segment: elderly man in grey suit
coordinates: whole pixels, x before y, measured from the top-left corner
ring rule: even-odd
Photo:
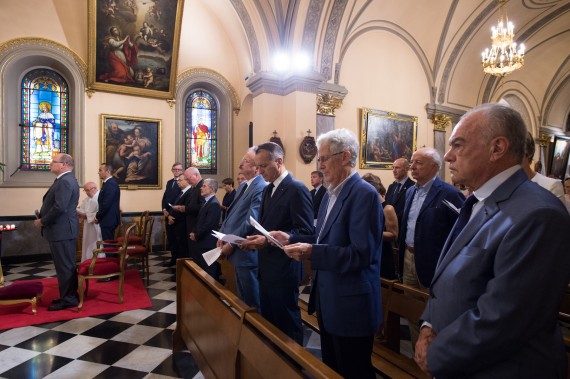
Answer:
[[[453,131],[449,141],[450,148],[444,158],[450,165],[452,181],[473,188],[473,193],[465,202],[441,254],[431,285],[430,299],[421,318],[424,322],[415,351],[415,359],[422,369],[439,379],[452,378],[564,378],[567,370],[566,355],[557,319],[559,306],[569,279],[570,216],[561,202],[550,192],[529,181],[520,165],[525,151],[526,128],[520,114],[512,108],[498,104],[483,104],[464,115]]]
[[[76,268],[76,241],[78,234],[78,220],[76,212],[79,196],[79,185],[72,171],[74,167],[73,157],[66,154],[57,154],[50,164],[50,171],[58,177],[44,196],[41,209],[37,213],[37,218],[34,222],[35,227],[41,228],[42,236],[48,241],[54,262],[58,283],[60,298],[53,301],[52,305],[48,307],[48,311],[57,311],[76,306],[78,302],[77,295],[78,282]]]
[[[239,174],[243,174],[245,181],[240,184],[235,199],[230,206],[225,220],[221,227],[219,232],[245,237],[254,233],[254,229],[250,222],[250,216],[259,221],[259,213],[263,191],[267,184],[259,174],[259,170],[255,163],[255,147],[251,147],[246,153],[239,164]],[[234,266],[238,296],[248,305],[260,309],[258,273],[258,256],[256,250],[242,250],[238,246],[218,241],[218,246],[222,248],[222,252]]]

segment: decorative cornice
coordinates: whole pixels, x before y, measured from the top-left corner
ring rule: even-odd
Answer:
[[[22,48],[27,48],[42,47],[53,51],[59,54],[68,56],[81,70],[81,75],[84,82],[86,84],[87,72],[87,66],[80,56],[67,47],[57,42],[47,39],[39,37],[25,37],[21,38],[13,39],[0,44],[0,61],[8,54],[16,50],[22,50]]]
[[[425,109],[426,109],[427,117],[432,120],[435,115],[442,116],[447,116],[453,124],[456,124],[466,111],[445,106],[432,104],[426,104]]]
[[[251,91],[254,97],[264,93],[266,93],[284,96],[297,91],[313,93],[317,93],[319,90],[319,86],[323,81],[324,79],[322,75],[316,72],[312,72],[301,75],[297,74],[284,77],[271,72],[260,72],[249,78],[246,83],[247,88]]]
[[[432,121],[434,125],[434,131],[438,131],[445,132],[447,128],[447,127],[452,125],[450,117],[444,114],[433,114],[431,118]]]
[[[208,80],[222,88],[227,92],[231,101],[233,111],[238,115],[240,110],[240,101],[237,92],[228,80],[216,71],[209,69],[200,67],[198,68],[192,68],[185,71],[178,75],[177,80],[177,93],[182,83],[192,78],[198,78],[201,80]],[[167,101],[172,109],[172,103],[167,99]]]
[[[324,93],[317,93],[317,114],[329,116],[334,116],[335,110],[341,107],[343,102],[343,98],[335,96],[330,94]]]

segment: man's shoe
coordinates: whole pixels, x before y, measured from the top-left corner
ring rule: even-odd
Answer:
[[[57,299],[53,299],[51,303],[52,304],[59,304],[61,303],[61,299],[59,298]]]
[[[101,282],[99,283],[105,282],[109,282],[114,280],[118,280],[119,278],[118,276],[114,276],[114,277],[105,278],[97,280],[97,282]]]
[[[68,308],[72,308],[77,306],[77,304],[72,304],[60,303],[58,304],[54,304],[48,307],[47,311],[58,311],[63,310]]]

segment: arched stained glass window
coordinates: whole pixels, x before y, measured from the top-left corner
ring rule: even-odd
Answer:
[[[21,170],[36,171],[49,170],[49,164],[55,155],[68,152],[68,86],[65,80],[56,72],[48,69],[34,69],[24,76],[21,86],[21,155],[20,166]]]
[[[202,90],[198,90],[191,93],[186,100],[185,111],[185,142],[186,156],[185,161],[187,167],[191,166],[199,169],[202,174],[217,174],[217,108],[216,101],[210,93]]]

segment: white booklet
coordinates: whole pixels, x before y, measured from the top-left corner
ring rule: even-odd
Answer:
[[[218,239],[228,243],[232,243],[239,244],[243,242],[248,241],[245,238],[230,234],[224,234],[213,230],[211,234]]]
[[[222,249],[217,247],[213,249],[204,253],[203,252],[203,257],[208,266],[212,265],[221,255],[221,250]]]
[[[282,250],[284,247],[279,241],[270,235],[268,231],[264,228],[251,216],[250,217],[250,223],[270,241]]]
[[[449,200],[444,199],[443,202],[444,206],[445,205],[453,211],[458,214],[460,213],[460,209],[455,206],[455,205],[448,201]]]

